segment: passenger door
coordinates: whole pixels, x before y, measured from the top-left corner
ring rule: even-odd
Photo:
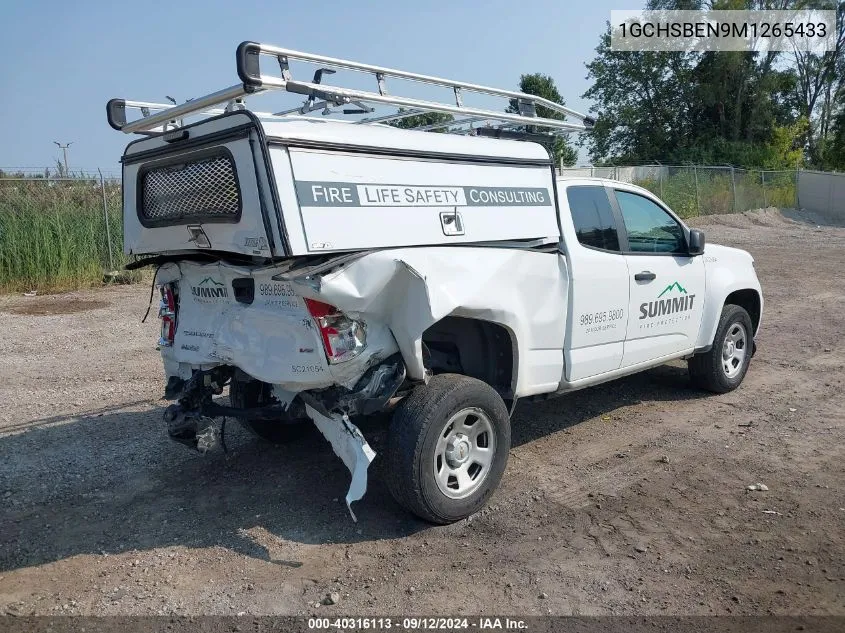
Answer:
[[[630,300],[628,308],[627,329],[622,366],[627,367],[692,350],[698,333],[703,311],[705,291],[705,272],[702,256],[689,256],[686,233],[682,225],[673,215],[648,196],[615,188],[614,193],[624,230],[621,236],[630,278]]]
[[[562,216],[561,223],[572,281],[570,288],[566,343],[564,352],[566,380],[570,382],[615,370],[620,367],[623,355],[629,289],[628,282],[628,268],[625,257],[621,252],[616,217],[606,188],[601,185],[571,185],[566,188],[566,195],[561,197],[561,210],[564,214],[563,203],[565,197],[571,219]]]

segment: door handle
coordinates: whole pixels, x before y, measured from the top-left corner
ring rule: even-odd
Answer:
[[[656,279],[656,274],[649,271],[643,271],[634,275],[634,279],[637,281],[651,281]]]

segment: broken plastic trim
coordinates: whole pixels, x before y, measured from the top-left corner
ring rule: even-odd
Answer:
[[[346,414],[330,413],[317,403],[309,394],[306,399],[306,412],[323,435],[330,443],[334,452],[344,463],[351,473],[352,477],[345,501],[353,521],[357,523],[357,518],[351,506],[352,502],[360,500],[367,491],[367,472],[369,467],[376,455],[375,451],[370,447],[360,430],[351,422]]]
[[[362,387],[333,401],[320,401],[312,394],[304,392],[298,395],[305,404],[306,412],[350,471],[352,478],[345,500],[353,521],[358,522],[350,503],[361,499],[367,491],[367,470],[376,455],[360,431],[349,419],[348,413],[368,414],[382,409],[404,381],[406,376],[405,366],[400,355],[396,354],[385,362],[370,369],[358,383]],[[343,413],[330,412],[325,406],[342,409]]]
[[[371,367],[358,382],[354,391],[347,394],[340,395],[331,407],[341,409],[351,415],[369,415],[384,409],[388,402],[396,393],[406,378],[406,368],[400,354],[395,354],[377,366]]]

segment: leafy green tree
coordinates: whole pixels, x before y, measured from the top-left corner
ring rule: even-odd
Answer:
[[[796,149],[801,147],[807,134],[809,117],[801,117],[795,96],[797,78],[793,70],[780,64],[779,53],[714,52],[702,53],[647,51],[627,52],[611,50],[609,24],[596,49],[596,57],[587,64],[588,77],[593,83],[583,96],[596,104],[590,110],[598,115],[595,129],[584,137],[591,159],[596,163],[728,163],[749,167],[792,168],[796,166]],[[740,9],[763,8],[770,0],[717,0],[713,2],[696,2],[692,0],[649,0],[647,7],[654,9]],[[785,7],[795,0],[777,0]]]
[[[820,166],[824,166],[828,137],[832,129],[833,118],[845,99],[845,2],[838,0],[798,0],[791,3],[802,9],[814,8],[818,9],[837,10],[837,18],[834,49],[821,54],[816,53],[796,47],[793,51],[793,71],[796,79],[794,89],[795,101],[799,114],[807,120],[806,149],[809,162]]]
[[[519,85],[520,92],[537,96],[565,106],[565,102],[560,94],[553,80],[550,76],[539,73],[521,75]],[[556,135],[551,140],[548,146],[557,166],[573,166],[577,160],[577,150],[566,136]],[[536,113],[538,117],[559,120],[564,120],[566,115],[542,106],[536,106]],[[519,113],[519,107],[516,99],[511,99],[506,111],[510,113]]]
[[[658,160],[664,161],[688,141],[687,135],[695,116],[695,92],[691,77],[695,67],[693,54],[676,52],[624,52],[610,50],[610,24],[601,36],[595,58],[587,64],[588,77],[593,83],[583,96],[595,103],[590,112],[596,115],[596,124],[592,131],[584,135],[591,160],[595,163],[609,162],[640,163]]]
[[[823,163],[825,168],[832,169],[839,171],[845,171],[845,107],[842,107],[832,119],[830,132],[823,148]]]

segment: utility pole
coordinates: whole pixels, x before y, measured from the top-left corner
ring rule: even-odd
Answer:
[[[65,177],[69,176],[68,163],[67,151],[70,146],[72,142],[66,144],[62,144],[56,141],[53,142],[63,151],[64,175]]]

